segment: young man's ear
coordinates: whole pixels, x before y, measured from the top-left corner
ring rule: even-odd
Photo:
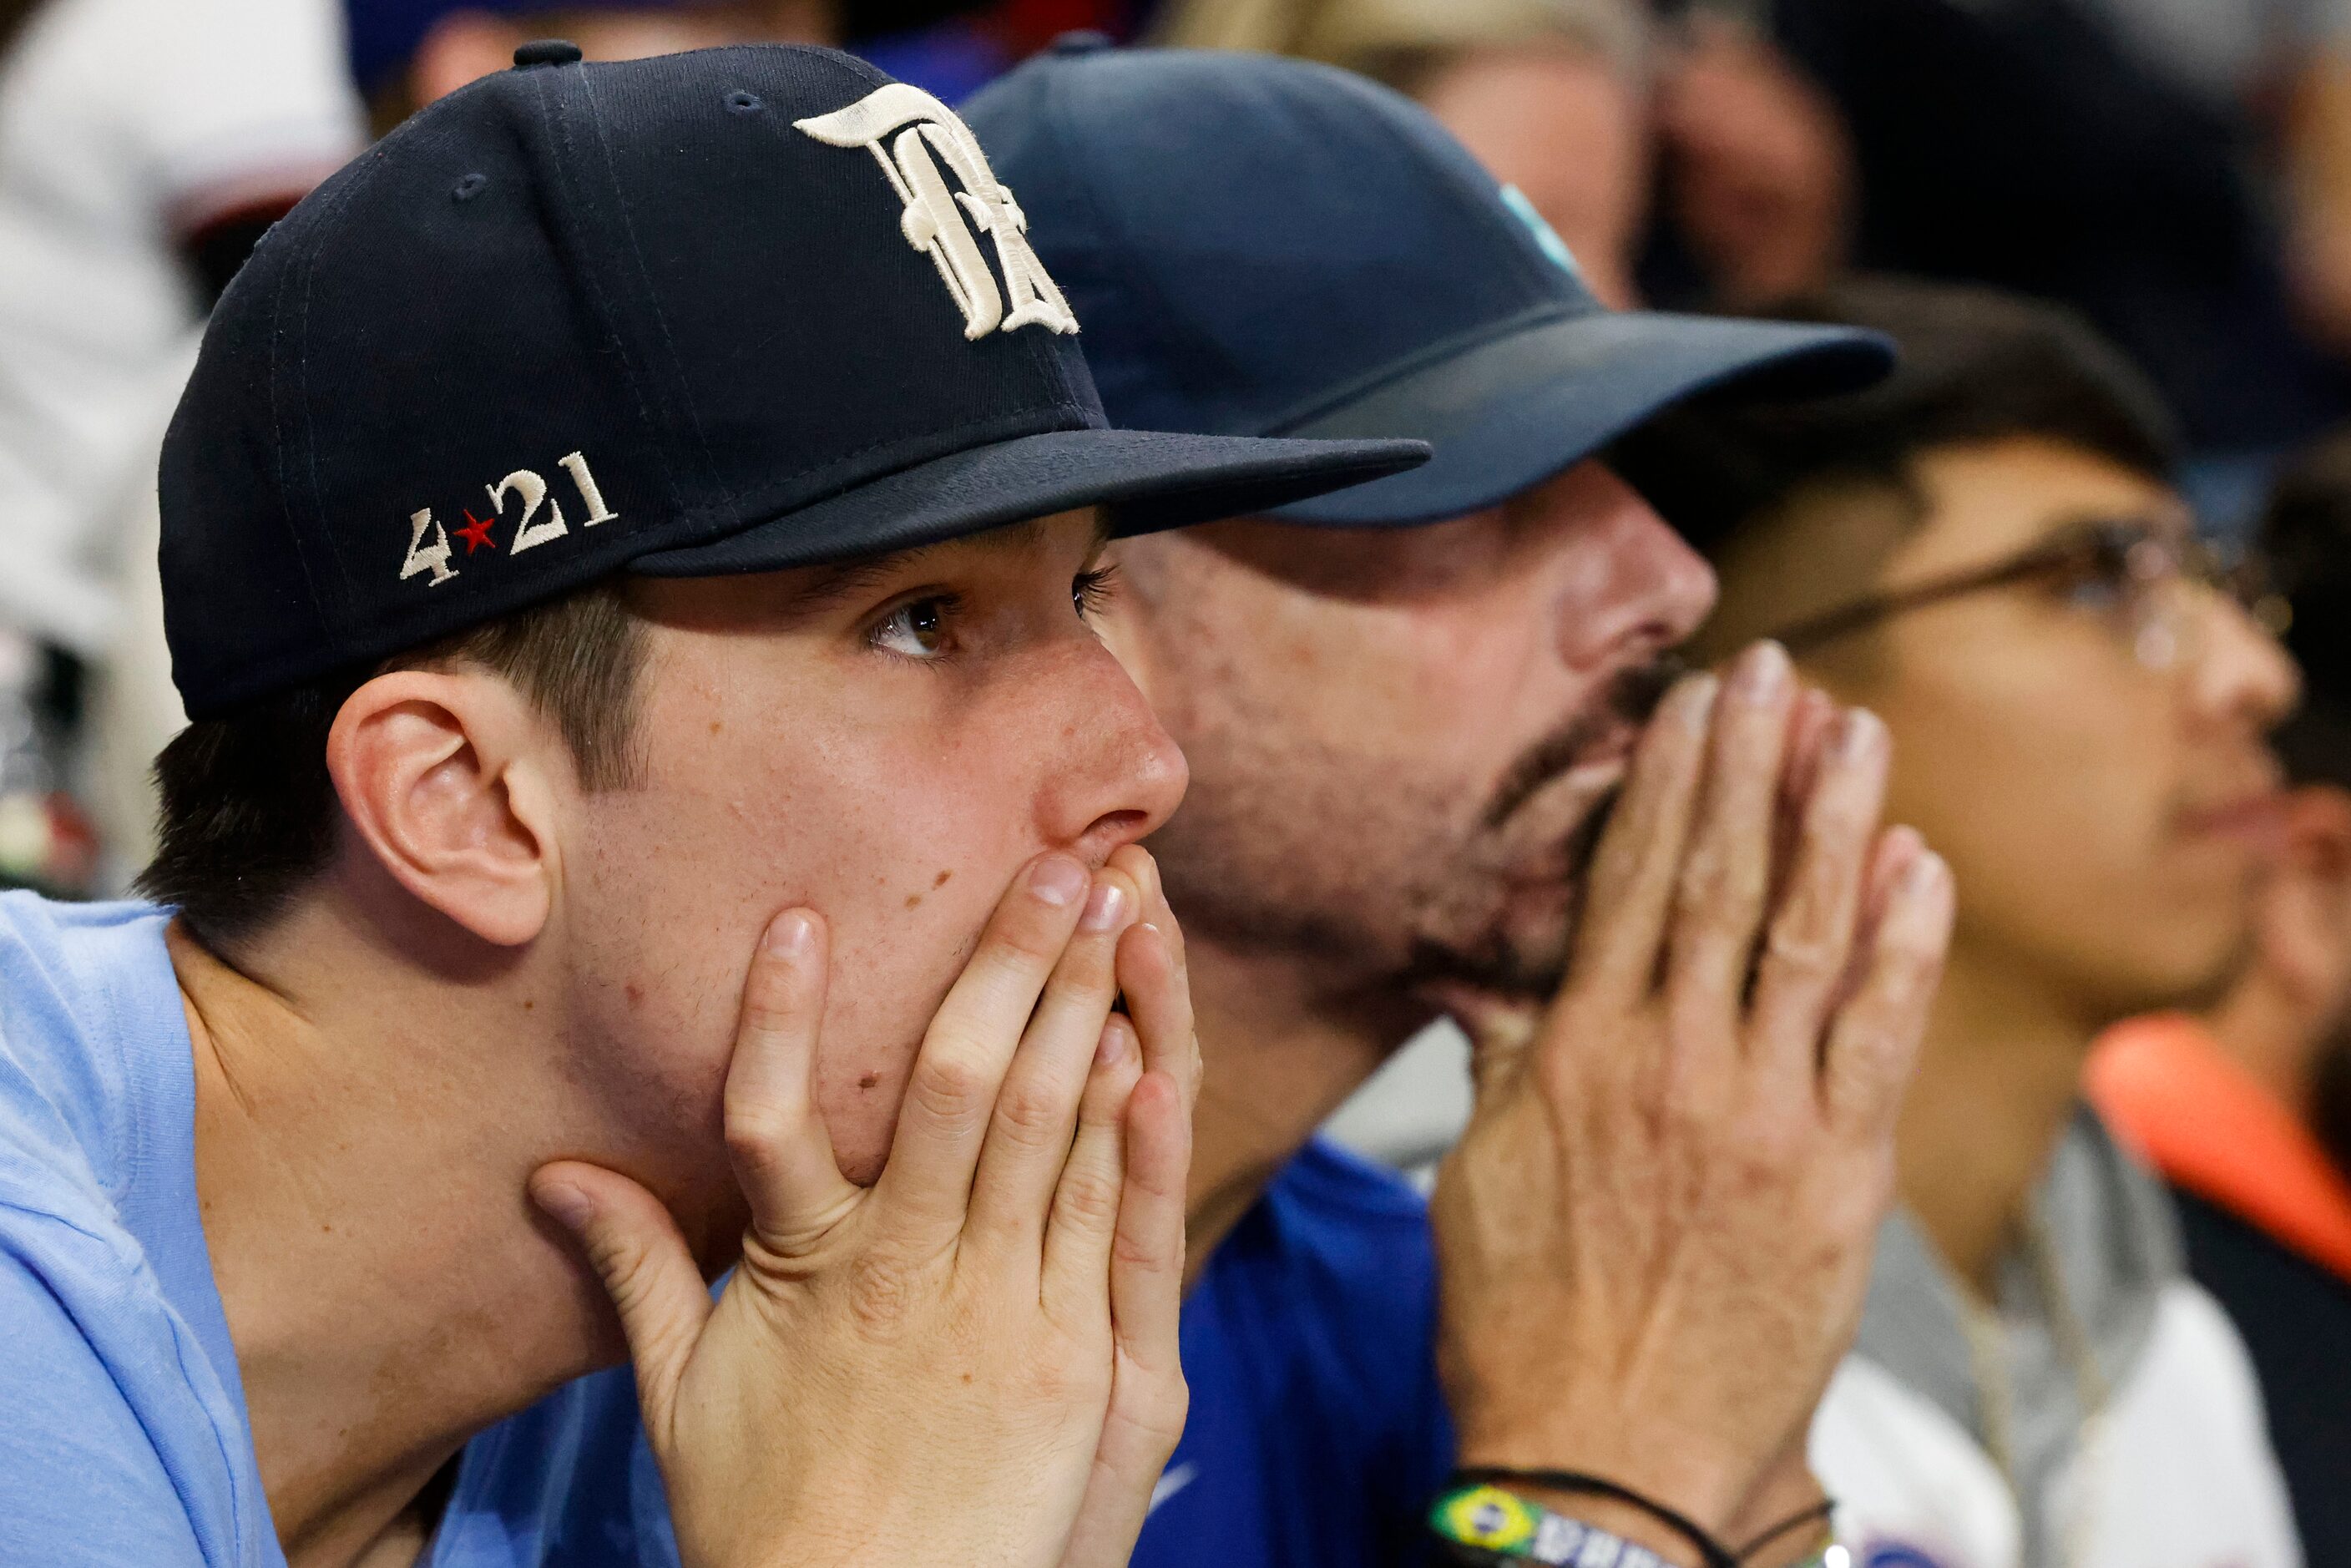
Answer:
[[[478,671],[407,670],[378,676],[343,703],[329,736],[326,761],[345,813],[369,852],[403,890],[486,942],[509,946],[529,942],[543,929],[551,908],[555,880],[555,783],[549,767],[560,740],[515,688],[498,677]]]

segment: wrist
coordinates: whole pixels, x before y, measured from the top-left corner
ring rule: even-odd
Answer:
[[[1529,1472],[1564,1470],[1602,1477],[1673,1509],[1718,1538],[1726,1534],[1740,1516],[1756,1484],[1753,1467],[1717,1463],[1695,1442],[1666,1456],[1636,1452],[1625,1444],[1595,1441],[1592,1431],[1540,1433],[1531,1429],[1522,1435],[1489,1432],[1463,1436],[1458,1463],[1465,1469],[1501,1469]],[[1579,1518],[1608,1500],[1587,1498],[1569,1511]],[[1558,1507],[1556,1495],[1543,1506]]]
[[[1509,1490],[1544,1509],[1651,1552],[1675,1568],[1706,1568],[1694,1544],[1636,1506],[1608,1498],[1573,1495],[1541,1487],[1514,1485]]]
[[[1427,1521],[1447,1562],[1467,1568],[1519,1568],[1519,1564],[1557,1565],[1606,1563],[1614,1568],[1740,1568],[1736,1553],[1677,1512],[1602,1479],[1570,1472],[1458,1471],[1429,1510]]]

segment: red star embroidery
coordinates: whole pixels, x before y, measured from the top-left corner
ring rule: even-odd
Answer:
[[[476,519],[468,507],[465,513],[467,524],[454,530],[457,538],[464,539],[467,546],[468,559],[480,547],[497,548],[490,537],[490,531],[498,519],[496,516],[489,519]]]

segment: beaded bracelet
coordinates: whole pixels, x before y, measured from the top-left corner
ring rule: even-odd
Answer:
[[[1488,1468],[1461,1470],[1432,1507],[1428,1524],[1450,1560],[1469,1568],[1490,1568],[1515,1561],[1576,1568],[1674,1568],[1655,1552],[1549,1510],[1495,1483],[1510,1481],[1557,1490],[1610,1497],[1645,1511],[1693,1542],[1707,1568],[1739,1568],[1766,1546],[1811,1523],[1822,1530],[1821,1548],[1795,1568],[1848,1568],[1847,1557],[1828,1529],[1834,1504],[1824,1502],[1806,1508],[1756,1534],[1733,1552],[1685,1516],[1619,1485],[1575,1472],[1526,1471]]]
[[[1480,1568],[1527,1561],[1552,1568],[1567,1568],[1588,1562],[1608,1563],[1613,1568],[1673,1568],[1654,1552],[1559,1514],[1490,1484],[1475,1483],[1450,1488],[1432,1506],[1429,1527],[1453,1560],[1466,1568]]]
[[[1687,1516],[1615,1481],[1577,1471],[1485,1467],[1469,1467],[1455,1471],[1454,1485],[1487,1483],[1500,1487],[1519,1486],[1573,1495],[1578,1494],[1605,1498],[1635,1508],[1689,1542],[1698,1553],[1702,1568],[1740,1568],[1740,1555]]]

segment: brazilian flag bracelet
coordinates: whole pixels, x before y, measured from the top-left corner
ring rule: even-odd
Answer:
[[[1473,1474],[1461,1475],[1433,1503],[1427,1522],[1448,1561],[1464,1568],[1506,1568],[1523,1562],[1554,1568],[1675,1568],[1674,1564],[1647,1548],[1555,1512]],[[1810,1509],[1754,1538],[1736,1557],[1710,1540],[1702,1538],[1708,1561],[1746,1562],[1749,1553],[1807,1523],[1817,1523],[1825,1534],[1827,1509]],[[1847,1568],[1847,1554],[1831,1541],[1796,1568]]]

